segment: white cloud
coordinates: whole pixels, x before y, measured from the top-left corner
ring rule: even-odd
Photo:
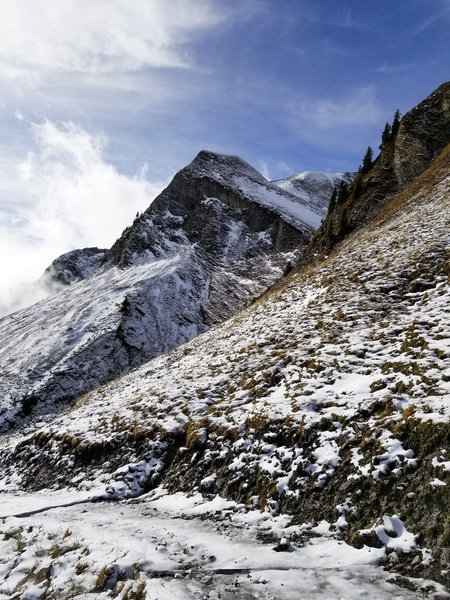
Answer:
[[[285,106],[283,117],[287,125],[295,136],[312,145],[328,149],[332,147],[354,153],[355,148],[367,146],[371,140],[367,138],[382,125],[386,117],[376,97],[375,89],[371,86],[348,91],[345,96],[335,97],[306,97],[296,101],[291,99]]]
[[[413,35],[417,35],[428,29],[432,27],[437,23],[443,23],[447,24],[450,16],[450,6],[447,0],[441,0],[435,3],[433,7],[437,10],[427,19],[419,25],[419,26],[413,33]]]
[[[260,172],[264,177],[270,181],[275,179],[273,173],[278,173],[277,178],[290,177],[295,173],[295,168],[283,161],[277,160],[270,163],[270,170],[267,161],[260,161],[258,167]]]
[[[36,149],[15,165],[18,181],[17,197],[22,199],[20,204],[8,206],[8,211],[1,220],[0,231],[0,272],[2,287],[3,303],[11,287],[19,283],[37,278],[55,257],[64,252],[77,248],[89,246],[109,247],[127,225],[131,223],[136,213],[145,210],[164,186],[163,182],[150,182],[145,177],[145,168],[133,177],[119,173],[103,156],[106,139],[100,135],[93,135],[73,123],[55,123],[47,121],[30,126]]]
[[[364,125],[376,123],[380,119],[381,112],[375,100],[373,88],[370,87],[357,90],[350,95],[341,99],[321,99],[313,103],[307,102],[305,108],[307,112],[307,116],[319,129],[327,129],[350,125]]]
[[[415,65],[413,63],[397,64],[389,64],[385,61],[382,65],[376,68],[376,72],[382,74],[395,74],[410,70],[415,68]]]
[[[211,0],[135,0],[16,0],[0,0],[0,5],[2,17],[0,21],[0,72],[4,77],[25,80],[30,87],[37,85],[41,77],[47,74],[78,73],[98,74],[127,72],[153,67],[185,67],[191,63],[184,46],[193,33],[218,25],[225,18]]]
[[[160,182],[150,183],[142,172],[130,178],[104,159],[105,138],[87,132],[93,122],[109,133],[115,158],[128,165],[139,163],[141,150],[133,126],[142,126],[141,135],[147,144],[149,136],[159,134],[158,111],[171,111],[183,99],[199,93],[191,82],[199,71],[196,44],[204,34],[221,24],[231,24],[237,15],[245,16],[245,10],[212,0],[44,0],[0,0],[0,105],[5,109],[0,123],[3,141],[0,145],[0,260],[1,294],[14,284],[35,279],[56,256],[73,248],[95,245],[109,247],[139,211],[144,211],[163,186]],[[137,117],[139,111],[149,109],[156,113],[153,121],[147,116]],[[123,156],[130,143],[131,159]],[[26,126],[34,139],[22,135]],[[26,122],[30,114],[33,121],[40,120],[40,125]],[[246,0],[243,4],[248,9],[253,0]],[[81,128],[72,122],[90,124]],[[129,139],[127,128],[131,120],[132,125]],[[158,166],[164,178],[167,170]]]
[[[259,166],[259,170],[262,175],[268,180],[270,181],[271,179],[271,177],[268,165],[266,161],[261,161]]]

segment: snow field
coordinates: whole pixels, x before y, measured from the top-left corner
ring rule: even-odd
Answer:
[[[198,494],[188,498],[181,494],[168,495],[162,490],[137,502],[80,504],[52,509],[22,518],[9,517],[4,520],[0,568],[0,598],[84,598],[180,598],[264,598],[268,599],[309,597],[324,600],[330,598],[356,599],[362,598],[381,599],[387,596],[399,600],[423,598],[423,593],[403,590],[388,580],[393,578],[375,568],[385,550],[370,548],[358,550],[330,537],[315,538],[309,545],[303,547],[293,542],[289,552],[274,552],[275,546],[258,542],[257,534],[270,532],[279,537],[291,536],[301,528],[289,526],[289,519],[283,516],[274,517],[255,511],[246,512],[244,507],[217,497],[208,503]],[[28,503],[40,506],[42,497],[28,498]],[[425,591],[433,588],[429,581],[418,584]],[[214,521],[204,519],[208,516],[214,515]]]

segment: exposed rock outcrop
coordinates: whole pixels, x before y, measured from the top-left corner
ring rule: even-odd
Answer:
[[[48,268],[44,272],[38,282],[49,287],[53,294],[66,286],[71,285],[86,278],[92,273],[101,265],[107,250],[94,247],[79,249],[68,252],[56,258]]]
[[[442,85],[401,119],[398,131],[385,145],[369,171],[365,174],[360,174],[341,197],[314,235],[310,245],[298,265],[298,269],[329,254],[334,247],[351,232],[369,222],[371,218],[380,213],[389,200],[404,189],[425,170],[442,151],[450,141],[450,81]]]

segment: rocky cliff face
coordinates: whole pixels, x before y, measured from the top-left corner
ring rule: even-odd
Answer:
[[[449,142],[450,138],[450,82],[442,85],[427,98],[406,114],[401,121],[399,129],[394,141],[393,158],[392,156],[393,168],[399,189],[402,189],[412,182],[417,176],[427,168]]]
[[[177,174],[171,183],[133,225],[121,237],[112,248],[106,260],[110,263],[122,267],[143,260],[156,259],[171,252],[170,248],[180,243],[194,244],[216,260],[225,260],[228,252],[237,251],[237,245],[233,244],[230,217],[248,231],[249,236],[256,234],[266,251],[268,243],[276,251],[296,250],[303,246],[319,223],[325,212],[319,203],[307,205],[292,194],[267,181],[249,165],[237,157],[221,155],[202,151],[193,162]],[[257,242],[252,250],[246,249],[247,255],[258,254]]]
[[[11,315],[0,322],[0,334],[5,341],[0,351],[3,378],[1,383],[4,428],[13,423],[16,415],[29,416],[38,404],[71,400],[155,356],[178,346],[232,315],[266,290],[282,273],[287,263],[295,261],[307,243],[323,215],[321,207],[302,203],[301,199],[267,181],[240,158],[201,152],[192,163],[175,176],[173,181],[144,213],[126,230],[109,251],[90,249],[68,253],[56,260],[44,275],[44,279],[60,292],[37,305]]]
[[[356,178],[355,182],[348,186],[348,192],[328,215],[313,237],[312,242],[300,263],[299,268],[330,253],[333,248],[351,232],[369,222],[371,218],[378,214],[394,195],[402,191],[425,170],[442,151],[450,140],[450,83],[445,83],[403,117],[396,135],[384,147],[369,172]]]
[[[193,289],[204,287],[201,322],[199,331],[228,317],[263,291],[282,273],[282,269],[303,250],[323,215],[320,204],[313,209],[266,180],[249,165],[237,157],[220,155],[202,151],[191,164],[177,174],[169,186],[118,240],[106,256],[105,264],[122,268],[156,261],[174,256],[182,249],[192,249],[189,260],[202,272]]]

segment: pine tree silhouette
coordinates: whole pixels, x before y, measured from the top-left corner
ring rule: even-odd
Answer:
[[[393,139],[396,135],[398,131],[400,122],[400,113],[398,108],[395,113],[393,123],[392,122],[391,135]]]
[[[373,151],[371,147],[369,146],[363,159],[361,171],[362,173],[366,173],[371,169],[373,162]]]
[[[391,138],[391,127],[389,123],[386,123],[385,127],[382,133],[381,142],[379,149],[381,150]]]

